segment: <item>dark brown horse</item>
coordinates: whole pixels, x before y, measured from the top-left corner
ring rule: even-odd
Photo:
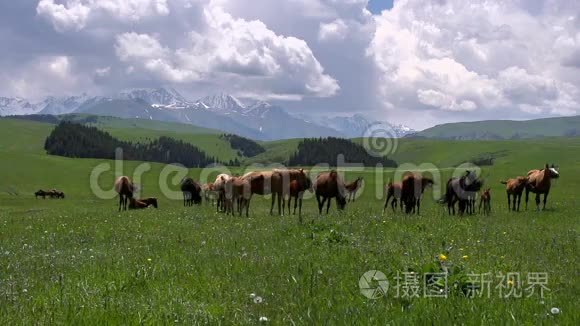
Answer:
[[[143,198],[138,200],[143,203],[148,205],[149,206],[153,206],[154,208],[158,208],[158,201],[156,197],[149,197],[147,198]]]
[[[479,210],[480,214],[483,205],[484,214],[488,216],[491,212],[491,190],[492,189],[488,188],[481,194],[480,199]]]
[[[294,199],[294,210],[293,214],[295,215],[297,206],[299,207],[299,221],[302,222],[301,211],[302,209],[303,195],[306,190],[312,191],[312,183],[311,178],[307,177],[303,180],[298,179],[290,181],[290,192],[289,190],[290,196],[288,202],[288,211],[290,214],[290,208],[293,197]]]
[[[358,177],[357,179],[350,183],[345,184],[345,187],[347,192],[348,202],[353,201],[354,203],[358,189],[361,187],[363,179],[362,177]]]
[[[46,196],[48,196],[51,194],[48,192],[43,190],[39,190],[34,193],[36,199],[37,198],[38,200],[38,197],[43,197],[41,198],[46,199]]]
[[[151,206],[157,208],[157,202],[156,198],[150,197],[152,198],[138,199],[132,198],[129,198],[129,204],[128,208],[131,210],[138,209],[143,209],[147,208]]]
[[[417,214],[420,214],[420,204],[422,196],[425,190],[428,186],[432,186],[434,182],[431,178],[425,177],[418,173],[413,173],[409,172],[404,174],[403,179],[401,183],[401,197],[400,201],[405,204],[405,212],[408,214],[417,212]]]
[[[342,211],[346,205],[346,200],[345,196],[346,190],[342,179],[334,169],[330,171],[321,173],[318,175],[314,184],[315,193],[318,204],[319,214],[322,214],[322,209],[326,200],[328,200],[327,204],[326,213],[328,214],[331,201],[332,198],[336,198],[337,204],[337,208]]]
[[[508,210],[519,211],[522,195],[526,185],[528,178],[522,176],[518,176],[518,177],[506,180],[507,181],[499,181],[506,186],[506,191],[508,203]],[[513,209],[512,206],[511,199],[513,196]]]
[[[129,199],[133,198],[134,188],[133,184],[127,176],[121,176],[116,179],[114,186],[115,191],[119,194],[119,212],[123,207],[123,210],[127,210],[127,206]]]
[[[447,204],[448,208],[448,215],[455,215],[455,204],[458,203],[460,216],[465,213],[468,205],[471,205],[470,198],[475,198],[474,193],[478,192],[483,187],[483,181],[478,178],[475,172],[467,170],[464,175],[458,178],[457,177],[451,178],[447,181],[445,196],[442,202]]]
[[[525,186],[526,192],[526,210],[528,206],[528,202],[529,192],[532,192],[536,194],[536,202],[537,208],[539,211],[540,199],[540,195],[544,193],[543,206],[544,211],[546,207],[547,198],[551,187],[551,179],[557,179],[560,175],[553,163],[550,167],[547,163],[544,168],[545,169],[530,170],[527,175],[528,179]]]
[[[192,206],[195,204],[200,205],[202,200],[201,195],[201,186],[190,177],[187,177],[182,180],[180,187],[184,197],[184,206]]]

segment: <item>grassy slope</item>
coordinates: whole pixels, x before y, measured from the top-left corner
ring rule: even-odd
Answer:
[[[580,133],[580,116],[574,116],[572,117],[550,118],[525,121],[492,120],[486,121],[454,123],[444,124],[433,127],[417,133],[417,136],[421,136],[431,138],[448,138],[467,137],[478,138],[486,134],[493,134],[508,139],[512,137],[517,133],[523,138],[558,136],[565,136],[568,131],[575,130]]]
[[[46,156],[42,150],[42,141],[52,127],[38,123],[3,122],[0,127],[0,273],[0,323],[108,323],[196,323],[255,324],[260,316],[266,316],[275,324],[355,324],[427,324],[436,319],[439,323],[458,324],[544,323],[577,324],[579,318],[575,304],[580,288],[576,271],[579,263],[577,214],[579,206],[576,190],[580,180],[580,165],[576,142],[542,141],[551,151],[541,153],[525,143],[507,142],[514,153],[501,159],[501,164],[485,170],[493,196],[493,214],[490,218],[478,217],[450,218],[431,196],[435,191],[427,190],[420,217],[407,217],[389,212],[381,217],[382,194],[376,192],[393,171],[375,174],[370,170],[346,175],[349,180],[359,174],[365,176],[365,187],[360,198],[341,214],[336,214],[334,204],[328,217],[317,217],[314,201],[307,192],[304,210],[306,223],[300,226],[294,217],[270,217],[268,201],[259,197],[252,200],[252,218],[225,217],[207,205],[185,209],[179,201],[165,198],[157,181],[163,167],[155,163],[141,182],[144,196],[160,196],[161,209],[117,214],[115,200],[96,199],[88,187],[90,172],[95,166],[108,161],[74,159]],[[491,298],[469,299],[453,296],[448,299],[385,299],[370,301],[359,294],[358,279],[366,270],[377,269],[384,271],[392,282],[397,272],[419,267],[451,245],[449,259],[475,273],[521,272],[523,279],[529,271],[548,271],[550,292],[546,298],[499,299],[496,291]],[[547,212],[508,213],[501,185],[495,181],[540,165],[547,160],[560,162],[562,176],[551,192]],[[465,143],[459,148],[446,143],[406,141],[400,144],[400,154],[414,152],[412,160],[420,161],[454,159],[479,145]],[[39,187],[56,187],[67,192],[67,200],[35,200],[30,193]],[[110,170],[99,180],[103,187],[110,186],[114,174]],[[20,196],[9,196],[2,188],[9,185],[20,191]],[[265,303],[255,305],[249,297],[250,292],[262,296]],[[130,175],[138,162],[126,162],[124,173]],[[558,316],[546,315],[551,307],[559,307],[563,313]],[[290,143],[269,144],[279,150]],[[189,173],[197,178],[201,172],[195,168]]]

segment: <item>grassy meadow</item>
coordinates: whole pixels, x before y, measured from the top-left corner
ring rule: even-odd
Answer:
[[[97,180],[102,189],[111,189],[115,173],[132,176],[142,162],[124,162],[122,172],[114,171],[114,161],[65,158],[45,155],[43,141],[53,126],[42,123],[4,119],[0,121],[0,324],[276,324],[382,324],[543,324],[578,325],[580,320],[577,304],[580,291],[579,272],[579,232],[580,138],[511,141],[461,142],[421,140],[401,140],[394,156],[397,162],[432,163],[441,168],[441,180],[445,180],[454,172],[451,167],[482,153],[494,153],[497,157],[495,165],[482,168],[486,183],[492,190],[492,215],[448,216],[445,208],[436,201],[441,182],[425,193],[420,216],[382,211],[384,196],[380,190],[395,171],[391,169],[344,170],[347,181],[363,175],[365,183],[359,198],[339,213],[333,201],[329,215],[319,216],[312,194],[306,194],[302,224],[295,215],[269,216],[269,198],[254,197],[249,218],[225,216],[206,203],[193,207],[183,207],[180,197],[174,198],[181,170],[152,163],[139,182],[142,196],[158,196],[161,208],[118,213],[116,199],[98,199],[90,188],[91,172],[96,166],[111,166]],[[522,290],[529,272],[547,272],[549,291],[541,296],[500,298],[495,277],[489,297],[468,298],[451,288],[447,298],[414,298],[395,296],[395,276],[408,270],[420,271],[443,253],[446,264],[461,267],[464,273],[519,273],[522,279],[514,284]],[[508,213],[505,192],[499,181],[540,167],[546,162],[559,164],[561,178],[554,183],[546,211],[535,211],[533,196],[528,211]],[[359,279],[368,270],[384,271],[392,285],[386,296],[373,301],[360,294]],[[270,154],[252,162],[278,161],[295,148],[298,140],[264,143]],[[180,133],[194,144],[198,140],[218,153],[229,151],[214,145],[217,135]],[[32,193],[40,188],[59,188],[68,195],[65,200],[35,199]],[[134,131],[111,127],[111,133],[131,140],[151,134],[145,126]],[[199,169],[184,171],[196,179],[206,172]],[[559,309],[558,315],[549,312],[554,306]]]

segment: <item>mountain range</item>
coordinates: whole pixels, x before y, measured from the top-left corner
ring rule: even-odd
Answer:
[[[173,88],[135,88],[122,91],[111,97],[82,95],[63,97],[48,97],[39,103],[33,103],[25,99],[0,97],[0,116],[40,114],[56,115],[72,113],[78,113],[125,118],[133,118],[185,123],[219,130],[258,140],[270,140],[311,137],[361,137],[369,127],[378,124],[389,127],[392,136],[402,137],[416,131],[401,125],[392,125],[386,122],[372,121],[359,114],[348,117],[334,117],[316,118],[291,114],[283,108],[263,101],[243,101],[231,95],[222,93],[207,96],[194,101],[189,100]]]

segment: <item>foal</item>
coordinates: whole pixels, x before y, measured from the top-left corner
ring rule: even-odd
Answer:
[[[483,205],[484,215],[489,215],[491,211],[491,192],[490,188],[488,188],[481,194],[480,198],[479,211],[481,214],[481,209]]]

